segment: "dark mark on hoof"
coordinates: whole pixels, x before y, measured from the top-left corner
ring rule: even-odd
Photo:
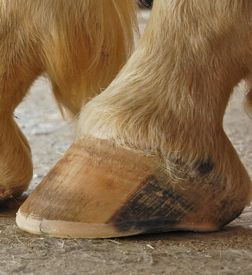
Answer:
[[[176,227],[176,224],[180,223],[187,213],[193,210],[193,206],[180,194],[178,193],[165,183],[160,182],[153,176],[149,176],[141,187],[115,215],[111,218],[109,222],[114,224],[118,230],[122,231],[137,230],[144,232],[148,232],[168,230]]]
[[[197,169],[201,175],[205,175],[210,173],[213,170],[214,166],[213,162],[209,159],[205,161],[198,161],[196,167],[197,165]]]
[[[140,6],[147,7],[148,8],[152,8],[153,2],[155,0],[139,0],[138,2]]]
[[[240,216],[243,211],[244,208],[243,207],[236,209],[232,209],[233,203],[231,206],[231,203],[226,201],[223,201],[220,203],[221,207],[222,211],[221,211],[220,215],[217,220],[217,224],[218,224],[220,228],[222,228],[226,225],[230,223],[230,222],[234,220],[238,217]]]

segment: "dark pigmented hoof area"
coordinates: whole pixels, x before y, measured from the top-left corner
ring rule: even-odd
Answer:
[[[153,2],[155,0],[139,0],[138,2],[140,6],[141,7],[152,8]]]
[[[244,208],[240,208],[235,210],[236,211],[232,210],[230,212],[231,207],[230,202],[225,202],[225,201],[221,203],[222,208],[221,206],[222,211],[220,216],[219,216],[217,220],[217,224],[219,225],[219,228],[223,228],[224,227],[231,222],[240,216],[243,211]]]
[[[174,190],[168,185],[157,180],[156,176],[149,176],[146,180],[135,194],[131,196],[125,205],[108,221],[113,224],[120,232],[135,230],[146,233],[174,230],[174,229],[178,223],[179,225],[187,213],[193,211],[193,205],[186,200],[181,194]]]
[[[202,175],[206,175],[210,173],[213,170],[214,166],[213,162],[209,159],[205,161],[198,161],[197,164],[197,168],[198,172]]]

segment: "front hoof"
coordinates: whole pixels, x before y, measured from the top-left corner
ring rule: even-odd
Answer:
[[[147,156],[138,152],[131,151],[117,147],[106,141],[85,139],[82,143],[77,143],[71,146],[64,156],[49,173],[21,207],[17,214],[17,225],[23,230],[37,234],[46,234],[57,237],[86,238],[102,238],[126,236],[154,232],[164,232],[178,230],[207,231],[216,231],[221,224],[222,209],[217,208],[214,198],[214,192],[210,193],[200,187],[201,183],[193,186],[189,183],[174,184],[167,174],[159,157],[155,156]]]

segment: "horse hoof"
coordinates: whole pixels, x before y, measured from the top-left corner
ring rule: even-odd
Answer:
[[[207,231],[214,231],[220,228],[222,214],[216,216],[218,210],[213,198],[215,195],[203,189],[201,183],[193,185],[189,183],[174,184],[167,174],[158,156],[148,156],[141,153],[117,147],[107,141],[86,139],[71,146],[63,157],[49,173],[21,207],[17,214],[16,222],[21,229],[31,233],[40,234],[45,234],[56,237],[87,238],[102,238],[126,236],[144,233],[162,232],[178,230]],[[218,202],[218,207],[224,207]]]

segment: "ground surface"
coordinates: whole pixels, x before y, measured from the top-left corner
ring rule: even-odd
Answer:
[[[222,232],[207,234],[179,233],[173,233],[154,235],[148,235],[130,238],[103,240],[79,240],[57,239],[30,235],[21,231],[16,227],[14,218],[16,209],[10,205],[8,209],[0,209],[0,275],[7,274],[133,274],[252,274],[252,208],[247,208],[242,215]],[[61,155],[71,142],[73,134],[73,125],[62,120],[49,91],[50,89],[46,80],[39,80],[30,94],[16,112],[17,120],[28,138],[32,147],[34,163],[34,176],[31,189],[33,189]],[[243,95],[242,89],[237,89],[233,97],[225,118],[225,128],[248,171],[252,176],[252,122],[244,113],[241,102]]]

